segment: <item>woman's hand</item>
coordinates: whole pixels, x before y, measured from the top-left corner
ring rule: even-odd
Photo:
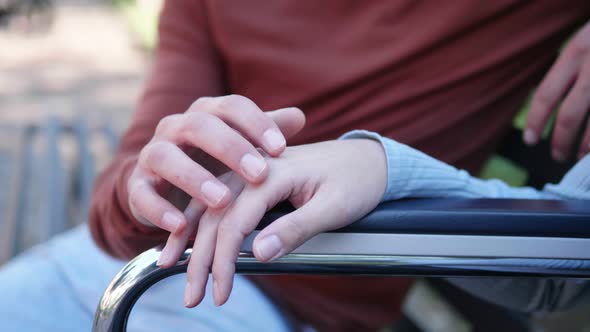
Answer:
[[[184,192],[194,199],[209,207],[220,208],[227,206],[231,199],[228,187],[215,176],[230,169],[250,183],[261,183],[269,174],[267,163],[256,147],[274,157],[279,156],[286,147],[285,138],[295,134],[303,127],[305,120],[303,113],[294,107],[265,113],[257,107],[255,103],[242,96],[233,95],[221,97],[207,97],[198,99],[185,113],[167,116],[160,121],[151,140],[141,151],[136,165],[128,181],[129,205],[133,216],[143,224],[154,226],[173,232],[180,232],[188,225],[185,216],[170,200],[174,193]]]
[[[202,300],[209,273],[212,270],[214,300],[217,305],[225,303],[231,291],[236,261],[244,239],[253,231],[267,210],[284,200],[288,200],[296,207],[295,211],[278,219],[259,233],[253,243],[254,254],[259,261],[268,262],[287,254],[318,233],[339,228],[357,220],[375,208],[382,199],[386,186],[387,175],[385,154],[379,142],[366,139],[349,139],[351,140],[332,141],[292,147],[288,147],[280,157],[266,159],[271,171],[267,179],[261,184],[243,183],[238,176],[230,174],[224,175],[222,181],[226,181],[236,199],[224,209],[209,209],[198,203],[191,203],[186,215],[200,216],[181,237],[171,235],[162,253],[168,267],[177,260],[183,245],[196,230],[196,237],[187,272],[187,287],[185,293],[185,306],[192,307],[198,305]]]
[[[578,160],[590,151],[590,118],[586,124],[584,120],[590,110],[590,21],[572,38],[544,79],[533,97],[531,109],[527,119],[527,124],[524,134],[524,139],[527,144],[536,144],[541,136],[544,128],[553,110],[559,105],[552,140],[552,157],[558,161],[564,161],[568,158],[579,130],[585,128],[581,144],[577,150]]]

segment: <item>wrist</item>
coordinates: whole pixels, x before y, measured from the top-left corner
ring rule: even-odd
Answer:
[[[371,172],[374,179],[373,188],[378,194],[379,202],[383,201],[387,188],[388,172],[388,165],[386,152],[383,145],[380,141],[369,138],[362,139],[358,139],[361,150],[361,154],[359,154],[362,158],[366,158],[365,163],[367,172]]]
[[[367,169],[374,173],[378,179],[377,185],[383,189],[380,193],[379,200],[384,201],[388,199],[388,194],[391,190],[389,185],[390,171],[390,158],[386,140],[378,134],[373,132],[362,130],[355,130],[342,135],[338,140],[345,140],[356,141],[358,146],[358,151],[357,155],[366,158],[367,165]]]

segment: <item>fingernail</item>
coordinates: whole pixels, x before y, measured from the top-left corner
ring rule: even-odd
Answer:
[[[532,145],[536,144],[538,140],[538,136],[534,131],[530,129],[526,129],[524,132],[523,137],[524,142],[528,145]]]
[[[170,254],[169,256],[168,249],[167,251],[165,247],[161,252],[158,260],[156,264],[158,266],[160,266],[166,263],[169,259]]]
[[[220,203],[224,197],[226,195],[227,191],[226,187],[214,181],[209,180],[204,182],[201,186],[201,191],[203,195],[210,205],[216,205]]]
[[[171,230],[175,233],[179,228],[182,222],[182,219],[174,213],[169,212],[165,212],[163,216],[162,221],[164,225],[164,226],[167,230]]]
[[[192,302],[191,300],[192,290],[191,285],[188,281],[185,290],[184,299],[184,303],[185,307],[191,307]]]
[[[273,151],[276,151],[282,149],[286,144],[286,142],[284,136],[277,129],[271,128],[273,129],[269,129],[264,132],[263,137],[266,143],[267,147]]]
[[[565,154],[560,151],[556,149],[552,150],[552,155],[555,160],[561,162],[565,161],[566,157]]]
[[[213,283],[213,291],[214,303],[216,306],[220,306],[221,304],[219,290],[218,284],[216,280],[214,280]]]
[[[245,173],[252,178],[257,178],[263,172],[266,167],[266,162],[263,160],[251,154],[247,154],[242,157],[240,162],[240,166]]]
[[[281,248],[282,250],[282,245],[281,241],[279,237],[275,235],[271,235],[262,239],[257,243],[256,247],[258,254],[262,259],[266,261],[270,260],[280,253]]]

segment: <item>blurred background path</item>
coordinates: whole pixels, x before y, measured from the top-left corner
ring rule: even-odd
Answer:
[[[35,14],[31,17],[17,16],[0,29],[0,124],[19,124],[40,121],[52,113],[67,118],[83,113],[91,120],[96,117],[108,117],[120,131],[125,126],[136,101],[144,75],[148,57],[147,53],[142,51],[138,37],[131,32],[127,21],[110,1],[84,0],[56,0],[52,10]]]
[[[119,0],[0,0],[0,264],[19,252],[85,220],[91,188],[96,174],[108,161],[116,144],[116,138],[126,127],[138,97],[151,54],[149,49],[155,42],[154,37],[149,44],[129,14],[148,13],[134,20],[150,26],[155,34],[155,18],[162,1],[155,0],[135,1]]]

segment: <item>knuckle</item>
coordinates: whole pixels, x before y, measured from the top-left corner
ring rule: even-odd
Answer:
[[[567,48],[567,52],[564,52],[566,55],[572,58],[577,59],[584,56],[588,51],[589,49],[589,45],[577,39],[573,39]]]
[[[308,236],[308,232],[301,225],[301,224],[291,218],[284,219],[288,229],[288,236],[290,240],[294,245],[299,244],[305,241],[306,240]]]
[[[155,136],[159,136],[164,134],[165,133],[173,131],[182,118],[182,114],[172,114],[174,115],[169,115],[164,117],[161,119],[156,127],[155,134]]]
[[[221,112],[230,113],[238,109],[244,108],[244,107],[249,105],[252,102],[247,98],[241,95],[231,94],[233,95],[228,95],[220,98],[218,105],[218,110]]]
[[[129,195],[128,199],[130,206],[133,206],[136,210],[141,210],[142,204],[142,198],[143,194],[142,190],[143,186],[140,184],[136,183],[135,184],[131,184],[129,190]]]
[[[187,111],[188,112],[206,111],[210,108],[213,103],[214,97],[200,97],[191,104]]]
[[[183,122],[179,129],[179,131],[182,137],[189,137],[194,136],[195,133],[211,127],[213,120],[213,116],[207,113],[203,112],[195,112],[190,114],[190,117],[187,117],[186,121]]]
[[[172,144],[168,142],[162,141],[154,142],[147,145],[142,152],[142,160],[149,165],[152,165],[158,163],[165,162],[171,148],[172,148]]]
[[[241,223],[235,224],[225,220],[219,224],[218,231],[218,239],[226,239],[231,241],[237,239],[242,241],[251,233],[247,231]]]
[[[143,185],[142,186],[142,181],[138,180],[133,180],[128,182],[128,194],[130,198],[133,197],[138,196],[141,192]]]

